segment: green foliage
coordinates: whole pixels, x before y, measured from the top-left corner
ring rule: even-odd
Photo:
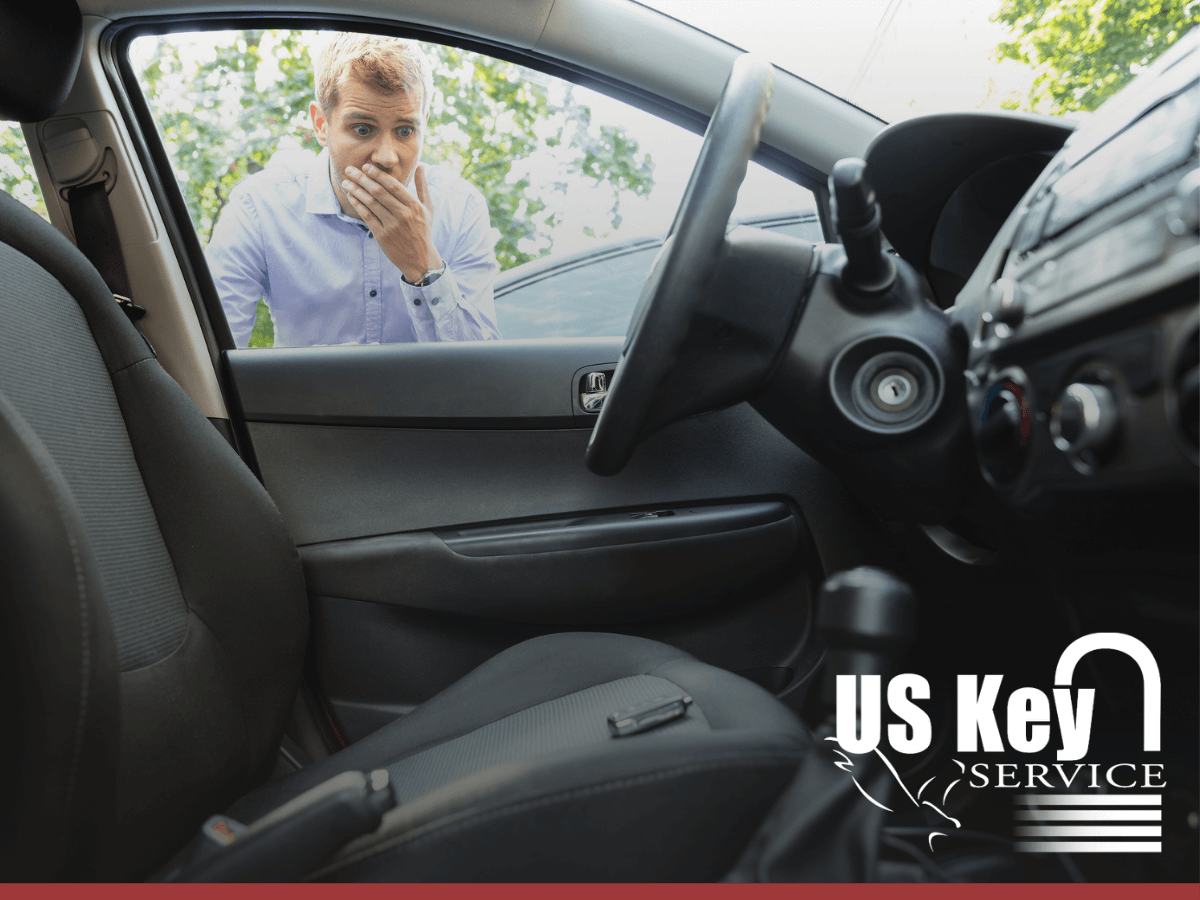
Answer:
[[[313,96],[312,66],[299,32],[249,31],[216,35],[215,58],[196,61],[182,59],[173,37],[161,36],[141,76],[192,217],[205,243],[211,236],[212,228],[231,191],[244,176],[260,171],[274,152],[280,138],[287,135],[314,152],[321,150],[309,126],[308,108]],[[262,72],[264,39],[269,42],[270,56],[276,67],[272,73]]]
[[[1200,0],[1004,0],[992,20],[1010,26],[1015,39],[999,44],[995,56],[1030,65],[1036,73],[1025,108],[1054,113],[1096,109],[1200,20]],[[1004,106],[1014,109],[1022,104],[1006,102]]]
[[[20,125],[14,122],[0,122],[0,189],[11,195],[48,221],[48,216],[41,191]]]
[[[264,300],[260,298],[257,305],[255,322],[248,345],[251,348],[270,347],[274,346],[274,328],[273,321],[268,308]]]
[[[638,159],[638,143],[619,127],[607,126],[591,129],[591,108],[576,101],[569,86],[557,85],[517,65],[448,46],[430,48],[434,85],[425,160],[445,163],[481,190],[488,202],[491,225],[500,232],[495,251],[502,270],[550,253],[559,214],[541,215],[547,208],[547,196],[566,190],[565,178],[579,174],[599,185],[607,185],[612,195],[609,223],[614,230],[621,225],[620,202],[623,192],[645,197],[653,187],[653,163],[648,154]]]
[[[647,195],[653,185],[653,162],[620,127],[605,126],[592,130],[590,108],[577,102],[570,91],[515,65],[451,47],[427,47],[434,72],[434,90],[424,160],[448,165],[481,190],[488,201],[491,223],[499,234],[495,252],[502,268],[509,268],[550,252],[559,214],[547,211],[547,198],[564,189],[564,180],[574,173],[612,190],[613,201],[608,226],[619,228],[621,194]],[[314,92],[307,34],[297,31],[246,31],[208,35],[216,43],[215,55],[198,60],[192,52],[181,53],[182,40],[171,36],[157,38],[141,79],[157,117],[189,209],[205,243],[233,187],[244,177],[263,168],[284,137],[318,152],[307,111]]]

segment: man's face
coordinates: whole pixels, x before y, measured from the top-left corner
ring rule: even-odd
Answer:
[[[310,105],[310,114],[318,142],[329,148],[332,162],[332,183],[343,211],[358,219],[341,186],[347,167],[353,166],[361,170],[365,163],[371,163],[410,188],[422,151],[426,117],[421,116],[421,97],[402,90],[392,94],[385,94],[353,77],[346,77],[341,84],[338,104],[326,115],[315,102]]]

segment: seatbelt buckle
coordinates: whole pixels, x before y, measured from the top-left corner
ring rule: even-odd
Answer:
[[[209,818],[201,828],[202,835],[220,847],[227,847],[248,831],[248,826],[224,815],[216,815]]]
[[[280,881],[297,879],[321,864],[350,841],[379,828],[383,815],[397,804],[386,769],[368,773],[351,771],[332,777],[246,825],[222,814],[205,821],[199,839],[191,844],[189,852],[159,876],[163,881]]]
[[[114,299],[141,336],[147,347],[155,359],[157,359],[157,352],[138,323],[146,314],[145,308],[137,305],[127,296],[113,293]]]
[[[614,737],[623,737],[647,731],[683,717],[693,701],[689,695],[676,695],[659,697],[610,714],[608,718],[608,727]]]
[[[146,314],[145,308],[135,304],[131,298],[118,294],[114,293],[113,297],[131,322],[136,322],[142,319]]]

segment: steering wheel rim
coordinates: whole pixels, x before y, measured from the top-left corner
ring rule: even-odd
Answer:
[[[670,231],[646,281],[632,319],[624,349],[586,451],[586,464],[593,473],[604,475],[617,474],[629,460],[651,416],[655,400],[677,358],[703,290],[718,269],[726,241],[726,231],[748,163],[756,151],[769,106],[774,82],[773,66],[761,57],[746,53],[737,59],[704,135],[702,147]]]

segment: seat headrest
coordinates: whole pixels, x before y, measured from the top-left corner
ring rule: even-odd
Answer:
[[[73,84],[81,58],[83,39],[81,14],[75,0],[30,0],[26,2],[0,4],[0,118],[28,122],[41,120],[52,116],[65,100]]]

